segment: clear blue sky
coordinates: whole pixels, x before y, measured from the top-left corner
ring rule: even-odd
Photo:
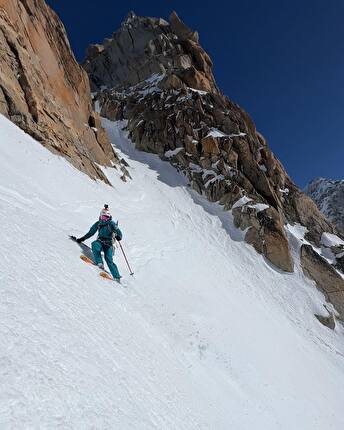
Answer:
[[[214,63],[214,71],[216,79],[223,92],[236,102],[250,114],[258,129],[266,138],[270,146],[296,183],[302,187],[314,177],[321,176],[337,179],[344,179],[344,11],[344,1],[338,0],[323,1],[315,0],[271,0],[209,1],[179,0],[173,1],[143,0],[119,2],[112,0],[47,0],[64,22],[73,49],[78,60],[82,61],[86,46],[90,43],[99,43],[117,29],[130,9],[140,15],[167,17],[173,8],[191,28],[199,31],[201,44],[210,55]]]

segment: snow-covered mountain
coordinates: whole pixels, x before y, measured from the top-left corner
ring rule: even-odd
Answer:
[[[264,138],[257,130],[253,121],[245,111],[221,92],[214,78],[212,61],[201,45],[199,34],[191,30],[173,11],[167,21],[161,18],[138,16],[131,11],[119,28],[101,44],[90,45],[83,65],[89,74],[96,109],[107,119],[125,121],[129,137],[138,150],[155,153],[163,160],[167,160],[184,175],[192,188],[211,202],[216,202],[233,215],[235,226],[242,230],[246,242],[278,269],[293,273],[295,263],[286,232],[288,223],[303,225],[306,241],[300,250],[301,266],[305,274],[313,280],[339,312],[339,317],[344,320],[344,267],[343,248],[335,236],[331,242],[326,239],[336,234],[334,227],[321,213],[314,202],[296,186],[272,151]]]
[[[211,203],[187,186],[185,178],[171,166],[154,155],[136,151],[121,127],[126,124],[104,121],[117,152],[128,162],[132,180],[124,184],[117,169],[102,169],[114,187],[91,179],[60,158],[52,154],[4,117],[0,116],[1,137],[6,140],[0,160],[0,220],[2,231],[0,267],[0,339],[0,429],[151,429],[282,430],[343,429],[342,401],[344,394],[344,330],[339,324],[333,332],[319,323],[314,314],[327,315],[325,298],[302,273],[298,256],[305,230],[296,225],[287,228],[296,264],[294,273],[280,272],[243,240],[243,234],[233,226],[233,216],[216,203]],[[116,260],[125,279],[123,287],[99,277],[97,270],[79,260],[81,249],[68,238],[68,234],[82,235],[97,218],[100,208],[107,202],[124,233],[123,244],[135,272],[133,277],[129,276],[120,252],[116,252]]]
[[[136,16],[132,11],[118,30],[101,45],[91,45],[84,63],[94,92],[91,98],[88,76],[75,61],[62,22],[43,0],[0,0],[0,222],[3,240],[0,255],[0,429],[89,429],[158,430],[343,429],[342,400],[344,396],[344,241],[311,200],[297,188],[246,112],[222,93],[215,80],[211,58],[200,45],[198,32],[192,30],[173,12],[168,19]],[[124,234],[123,244],[135,273],[131,278],[118,248],[115,256],[124,279],[121,286],[100,276],[97,268],[82,261],[79,255],[91,256],[89,246],[71,241],[68,234],[82,236],[97,219],[103,204],[108,203]]]
[[[307,185],[304,191],[314,200],[321,211],[344,235],[344,180],[333,180],[322,178],[316,178]]]

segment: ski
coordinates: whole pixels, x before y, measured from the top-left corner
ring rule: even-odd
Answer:
[[[88,264],[89,264],[93,265],[97,267],[96,264],[93,262],[94,261],[84,255],[80,255],[80,259],[87,263]]]
[[[120,283],[114,279],[113,278],[106,270],[102,269],[100,269],[101,271],[99,274],[102,278],[116,282]],[[87,264],[94,266],[98,268],[98,266],[89,258],[84,255],[80,255],[80,259],[83,261]]]
[[[98,267],[91,258],[90,258],[83,254],[81,254],[79,258],[87,264],[94,266],[100,270],[99,274],[102,278],[116,282],[121,285],[124,286],[121,282],[122,281],[114,279],[108,271],[104,269],[98,268]],[[91,249],[86,245],[82,243],[78,245],[82,248],[83,252],[84,252],[90,255]],[[74,236],[69,236],[69,237],[72,241],[76,242],[76,237]]]
[[[113,279],[111,275],[110,276],[107,272],[103,272],[103,271],[98,274],[102,277],[102,278],[110,280],[116,282],[118,282],[114,280],[116,279]]]

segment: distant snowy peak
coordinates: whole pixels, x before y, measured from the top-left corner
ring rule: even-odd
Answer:
[[[340,231],[344,233],[344,180],[332,180],[324,178],[316,178],[309,183],[304,190],[315,202],[321,211]]]

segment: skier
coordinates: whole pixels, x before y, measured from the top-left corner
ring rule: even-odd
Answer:
[[[105,259],[114,280],[120,282],[120,275],[117,267],[113,260],[113,244],[112,242],[114,234],[116,240],[120,241],[122,238],[122,234],[116,223],[112,219],[112,217],[107,205],[104,206],[100,213],[99,221],[93,224],[88,233],[81,237],[75,240],[80,243],[94,235],[98,230],[98,239],[92,242],[92,250],[94,257],[95,264],[101,269],[104,269],[104,266],[101,253],[103,250]]]

